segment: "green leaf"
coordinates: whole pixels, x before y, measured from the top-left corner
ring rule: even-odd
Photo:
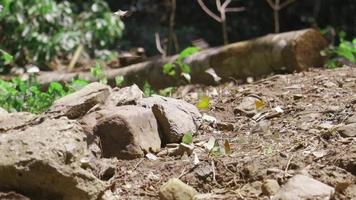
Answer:
[[[205,144],[206,149],[209,151],[210,151],[214,148],[216,141],[217,140],[213,137],[210,137],[209,141]]]
[[[176,70],[175,72],[174,65],[172,63],[168,63],[164,65],[163,68],[163,73],[170,76],[175,76],[176,74]]]
[[[190,132],[186,132],[188,133],[185,133],[182,139],[182,142],[186,144],[191,144],[193,141],[193,134]]]
[[[5,51],[0,49],[0,51],[2,54],[1,59],[4,60],[5,64],[8,64],[12,62],[13,60],[13,56],[8,53]]]
[[[56,95],[60,97],[65,96],[66,93],[63,87],[60,83],[56,82],[51,82],[48,89],[48,93],[51,94]]]
[[[188,57],[198,52],[199,52],[199,48],[195,47],[188,47],[186,48],[182,51],[180,52],[179,57],[183,59]]]
[[[202,97],[201,97],[198,103],[197,107],[200,109],[208,109],[210,104],[210,98],[208,96],[204,96]]]
[[[159,94],[162,96],[171,96],[172,94],[176,89],[176,87],[167,87],[167,88],[160,90],[159,89]]]
[[[76,79],[72,81],[67,87],[69,87],[72,92],[77,91],[81,89],[87,85],[88,85],[88,82],[86,80],[80,79]]]
[[[116,86],[121,87],[123,84],[125,80],[124,77],[125,76],[119,75],[115,77],[115,82]]]

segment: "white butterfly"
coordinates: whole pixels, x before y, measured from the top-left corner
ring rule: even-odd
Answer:
[[[116,15],[120,17],[129,17],[132,13],[132,11],[123,11],[119,9],[118,11],[114,12],[114,15]]]

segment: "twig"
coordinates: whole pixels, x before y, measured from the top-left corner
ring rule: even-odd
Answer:
[[[294,156],[294,154],[292,154],[292,155],[288,161],[285,169],[285,175],[289,173],[287,173],[290,163]]]
[[[215,20],[220,23],[222,22],[220,18],[220,17],[215,14],[204,4],[202,0],[197,0],[202,9],[211,17]]]
[[[162,55],[164,58],[166,55],[166,53],[164,49],[162,48],[160,38],[159,33],[156,32],[155,35],[156,47],[157,49]]]
[[[139,165],[144,161],[144,158],[140,159],[140,161],[134,166],[133,170],[136,170]]]
[[[80,56],[83,49],[83,45],[81,43],[77,48],[74,54],[74,55],[71,60],[69,66],[68,64],[68,68],[67,68],[70,73],[72,71]]]
[[[214,160],[211,161],[213,176],[213,182],[216,183],[217,183],[216,179],[216,175],[215,168]]]

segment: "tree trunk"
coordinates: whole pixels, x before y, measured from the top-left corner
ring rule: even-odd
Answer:
[[[324,59],[319,52],[327,46],[327,42],[319,32],[313,29],[304,29],[306,30],[295,31],[278,34],[272,34],[252,40],[235,43],[226,46],[208,49],[197,53],[185,59],[185,63],[191,67],[191,73],[192,83],[215,84],[214,76],[206,71],[215,71],[216,75],[220,77],[222,81],[227,81],[232,79],[230,78],[239,79],[250,77],[258,77],[273,73],[281,73],[299,71],[303,71],[310,67],[321,67],[324,63]],[[155,88],[162,88],[183,83],[182,81],[162,73],[162,66],[166,63],[174,61],[177,56],[172,57],[161,58],[128,66],[123,68],[108,70],[105,72],[110,84],[114,84],[116,76],[121,75],[125,77],[125,84],[135,83],[142,86],[146,80]],[[57,72],[44,72],[39,75],[38,80],[43,84],[47,84],[53,81],[68,82],[77,77],[91,81],[96,81],[88,72],[61,74]]]

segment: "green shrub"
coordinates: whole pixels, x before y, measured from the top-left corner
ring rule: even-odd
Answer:
[[[353,39],[353,41],[349,41],[345,39],[346,35],[343,31],[339,33],[339,38],[340,42],[338,46],[332,47],[330,47],[323,52],[328,58],[326,65],[329,68],[335,68],[341,66],[340,59],[343,59],[348,61],[352,63],[356,63],[356,38]]]
[[[120,19],[112,14],[107,4],[104,0],[92,0],[84,2],[80,1],[76,4],[71,1],[41,0],[0,0],[0,4],[4,7],[2,12],[0,12],[0,39],[1,47],[9,51],[14,57],[17,62],[22,61],[22,63],[34,62],[43,65],[52,60],[55,56],[62,57],[74,51],[80,43],[88,48],[99,49],[109,49],[115,47],[118,40],[121,37],[124,26]]]
[[[35,113],[40,113],[44,111],[51,106],[53,102],[57,99],[75,91],[85,86],[88,82],[81,80],[75,80],[71,83],[65,86],[57,82],[52,82],[49,86],[47,91],[43,92],[39,84],[36,80],[35,77],[31,77],[28,81],[24,81],[18,78],[14,78],[10,81],[5,81],[0,79],[0,107],[1,107],[11,112],[18,112],[25,111]]]
[[[181,52],[180,53],[177,58],[173,63],[168,63],[163,66],[163,73],[170,76],[178,78],[180,76],[184,77],[189,83],[191,80],[190,74],[191,70],[191,67],[188,65],[184,63],[184,59],[198,52],[199,50],[199,48],[195,47],[187,47]]]

